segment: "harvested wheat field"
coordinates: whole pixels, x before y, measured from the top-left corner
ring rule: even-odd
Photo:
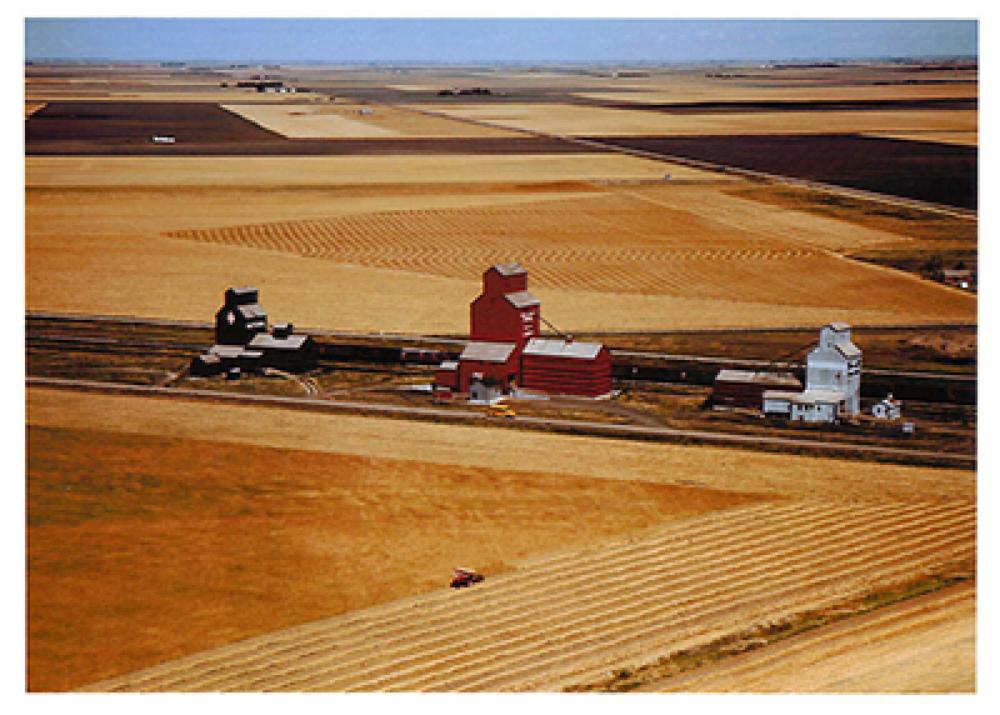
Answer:
[[[256,105],[250,104],[222,105],[228,110],[252,122],[290,138],[328,139],[333,138],[426,137],[435,138],[462,137],[493,137],[518,136],[515,132],[491,128],[393,107],[370,107],[358,104],[337,103],[316,105]]]
[[[438,588],[456,563],[471,563],[498,575],[532,554],[565,548],[578,548],[675,519],[759,501],[759,496],[692,486],[614,481],[518,467],[501,470],[378,456],[278,448],[220,439],[162,436],[106,428],[84,398],[76,418],[94,428],[49,426],[46,409],[81,396],[29,392],[28,469],[29,690],[61,690],[246,637]],[[207,425],[191,411],[204,438]]]
[[[460,278],[477,274],[479,267],[515,259],[530,269],[533,286],[540,288],[583,289],[598,293],[659,295],[763,304],[777,295],[784,306],[838,309],[848,288],[855,292],[853,309],[874,311],[889,304],[902,313],[959,313],[971,302],[962,295],[940,290],[917,279],[849,261],[797,239],[775,239],[773,229],[756,235],[747,230],[734,235],[731,223],[703,217],[693,218],[687,209],[671,209],[656,197],[662,193],[678,204],[674,190],[632,194],[624,191],[597,197],[505,206],[422,211],[399,211],[331,219],[176,232],[171,237],[282,252],[343,263]],[[803,275],[823,275],[824,290],[818,293],[814,285],[800,280]]]
[[[268,635],[93,685],[96,690],[496,691],[513,690],[552,691],[598,679],[617,666],[644,661],[718,637],[749,623],[767,622],[864,592],[869,586],[974,558],[975,508],[970,504],[898,504],[861,507],[798,503],[781,505],[751,506],[665,525],[639,539],[613,540],[587,553],[563,554],[537,560],[515,573],[493,578],[469,594],[441,591]],[[477,635],[456,649],[451,628],[456,622]]]
[[[543,464],[546,472],[571,476],[692,486],[812,500],[855,502],[975,500],[975,474],[971,471],[866,463],[860,469],[857,462],[699,446],[663,445],[531,432],[340,415],[319,415],[302,412],[124,396],[86,394],[31,387],[28,404],[28,423],[33,425],[198,439],[210,434],[215,440],[266,447],[328,452],[497,470]]]
[[[763,71],[739,71],[744,76],[707,78],[701,73],[693,76],[677,73],[640,80],[628,79],[626,89],[574,92],[575,96],[605,102],[658,103],[792,101],[878,101],[960,99],[974,99],[978,97],[977,70],[908,71],[897,68],[836,68],[831,70],[786,69],[778,73]]]
[[[115,676],[125,678],[96,686],[146,689],[559,688],[585,681],[615,660],[653,658],[665,644],[699,641],[739,624],[833,601],[877,583],[965,557],[974,549],[974,475],[959,471],[868,464],[860,474],[855,463],[719,449],[642,444],[522,432],[30,388],[28,392],[29,554],[29,668],[31,689],[64,689]],[[456,660],[441,629],[440,618],[460,617],[484,635],[467,657]],[[467,594],[446,593],[446,577],[455,564],[475,565],[490,574],[485,586]],[[167,662],[152,673],[126,673],[219,645],[225,650],[194,656],[199,664]],[[686,622],[682,602],[703,615]],[[93,658],[94,642],[102,643],[102,658]],[[368,652],[375,641],[384,657]]]
[[[977,110],[924,110],[862,111],[730,112],[718,114],[678,114],[566,104],[510,104],[494,106],[464,105],[413,105],[419,109],[436,111],[448,116],[479,121],[492,126],[571,136],[596,136],[662,135],[683,136],[741,134],[814,134],[887,131],[969,131],[977,129],[978,115]]]
[[[458,186],[505,183],[521,185],[525,188],[550,182],[612,180],[635,181],[662,178],[664,172],[673,172],[680,179],[715,179],[714,175],[694,169],[611,153],[571,154],[556,155],[452,156],[224,157],[212,158],[190,157],[135,158],[131,157],[29,157],[26,161],[26,184],[29,188],[142,186],[183,187],[223,187],[227,186],[280,188],[286,186],[372,186],[375,191],[384,186],[439,184]]]
[[[880,609],[873,613],[817,629],[759,651],[734,657],[714,666],[703,667],[689,675],[676,677],[642,688],[648,690],[715,692],[850,692],[921,693],[974,692],[976,688],[976,590],[974,582],[956,586]]]
[[[214,311],[218,293],[228,284],[253,283],[262,288],[270,309],[303,325],[339,329],[442,333],[464,333],[467,317],[462,307],[477,293],[480,273],[492,260],[518,260],[528,267],[551,320],[565,330],[586,330],[823,323],[836,318],[856,323],[968,321],[975,315],[975,297],[905,275],[845,260],[838,253],[862,245],[905,245],[906,234],[861,229],[854,224],[729,196],[724,190],[741,182],[704,182],[705,173],[679,171],[669,187],[609,186],[608,179],[647,177],[665,164],[615,155],[483,157],[236,159],[29,158],[27,180],[28,309],[96,313],[122,313],[204,320]],[[798,276],[823,270],[833,285],[853,295],[848,303],[837,290],[815,291]],[[453,184],[476,173],[483,184]],[[399,165],[414,169],[400,176]]]

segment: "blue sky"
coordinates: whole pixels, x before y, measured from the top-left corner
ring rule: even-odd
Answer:
[[[25,24],[25,59],[196,60],[242,60],[364,62],[612,62],[690,62],[708,60],[772,60],[927,55],[978,55],[978,27],[976,21],[920,20],[754,20],[488,19],[288,19],[28,18]]]

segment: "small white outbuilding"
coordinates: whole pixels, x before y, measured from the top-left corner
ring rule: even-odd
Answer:
[[[893,421],[901,419],[901,402],[893,398],[890,392],[887,397],[873,405],[872,410],[872,416],[878,419]]]

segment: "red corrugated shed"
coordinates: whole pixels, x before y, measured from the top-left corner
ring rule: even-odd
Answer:
[[[543,391],[551,394],[572,395],[594,397],[609,394],[611,390],[611,356],[607,348],[600,344],[575,342],[566,340],[536,338],[529,341],[522,352],[521,361],[521,387]]]
[[[434,386],[456,390],[458,389],[458,361],[444,361],[435,369]]]
[[[717,406],[762,408],[763,393],[768,390],[780,390],[801,391],[802,387],[801,382],[790,373],[778,373],[756,372],[740,370],[724,369],[719,372],[715,379],[712,396],[712,405]]]
[[[480,342],[470,342],[460,356],[458,371],[458,389],[462,392],[468,392],[474,374],[481,374],[485,380],[494,380],[505,388],[518,381],[518,363],[519,351],[514,343]]]

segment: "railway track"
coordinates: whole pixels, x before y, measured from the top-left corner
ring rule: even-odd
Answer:
[[[28,346],[92,350],[171,350],[194,354],[207,348],[207,344],[179,341],[175,338],[157,340],[135,336],[114,338],[80,334],[73,331],[85,325],[92,330],[105,326],[141,331],[145,329],[175,329],[197,331],[213,330],[213,324],[200,322],[96,315],[78,315],[51,313],[27,313],[26,342]],[[628,370],[644,362],[659,363],[665,367],[692,366],[713,370],[726,366],[763,370],[785,369],[800,370],[805,366],[800,362],[785,362],[717,356],[677,354],[652,351],[611,349],[618,377],[625,377]],[[324,345],[323,338],[335,338],[329,345],[350,349],[382,344],[386,349],[380,359],[398,361],[400,353],[406,347],[443,347],[446,354],[458,354],[468,341],[454,337],[347,332],[308,328],[301,331],[315,337]],[[942,371],[915,371],[893,370],[865,367],[865,375],[889,379],[911,379],[942,382],[958,386],[975,386],[975,375]],[[927,328],[971,327],[975,326],[942,324],[933,326],[913,325],[868,326],[888,330]],[[658,335],[702,333],[706,331],[657,331]],[[710,332],[740,333],[772,332],[755,330]],[[344,340],[362,340],[364,345],[343,344]],[[56,330],[38,325],[45,322],[59,326]],[[794,330],[815,330],[815,325]]]
[[[610,669],[637,665],[745,628],[857,596],[876,586],[895,582],[975,556],[976,507],[972,503],[838,504],[814,502],[770,502],[671,522],[638,539],[620,539],[582,553],[564,552],[529,562],[510,574],[496,576],[469,590],[446,589],[247,640],[92,685],[87,691],[273,691],[466,691],[557,690],[604,677]]]
[[[211,326],[206,324],[100,316],[63,316],[55,314],[28,314],[26,338],[30,370],[40,370],[29,378],[34,383],[74,389],[129,391],[183,399],[239,399],[248,403],[290,408],[356,412],[423,419],[481,423],[484,418],[479,411],[434,407],[402,406],[352,400],[321,399],[319,386],[303,383],[304,399],[233,395],[223,398],[217,390],[185,389],[170,382],[169,390],[134,386],[133,381],[119,382],[120,365],[103,381],[66,373],[73,366],[60,357],[50,376],[45,376],[45,354],[72,353],[127,356],[126,362],[149,356],[185,362],[205,349],[211,340]],[[784,451],[788,450],[965,467],[975,464],[975,455],[825,439],[793,436],[757,435],[652,424],[622,425],[598,421],[572,420],[522,415],[510,420],[510,426],[620,438],[730,445]],[[326,341],[331,331],[311,331],[320,346],[321,362],[338,370],[424,375],[443,355],[441,339],[431,336],[407,336],[406,342],[375,334],[356,334],[356,339],[338,335]],[[613,377],[622,386],[656,383],[710,385],[718,369],[727,366],[775,368],[774,364],[745,360],[636,351],[614,351]],[[884,395],[884,379],[919,379],[936,387],[943,404],[965,405],[975,401],[975,379],[957,375],[929,373],[902,378],[898,372],[868,370],[868,388]],[[893,381],[889,389],[903,399],[914,398]],[[407,353],[417,355],[419,362],[408,360]]]

